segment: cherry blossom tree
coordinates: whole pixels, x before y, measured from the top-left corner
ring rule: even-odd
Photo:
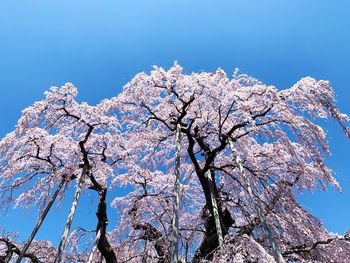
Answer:
[[[346,136],[350,135],[347,125],[349,118],[336,107],[333,91],[327,81],[304,78],[288,89],[282,90],[266,85],[247,75],[235,71],[231,79],[222,71],[184,74],[181,67],[176,64],[167,71],[156,67],[150,74],[140,73],[129,82],[119,96],[107,99],[94,106],[76,101],[77,90],[70,82],[60,88],[54,87],[45,94],[45,98],[24,110],[15,130],[0,141],[0,200],[2,209],[17,205],[26,209],[31,206],[39,208],[38,213],[43,211],[60,183],[64,184],[56,202],[68,201],[64,198],[66,192],[75,187],[82,175],[82,194],[91,190],[96,192],[98,201],[96,230],[78,229],[71,231],[63,255],[63,261],[71,262],[170,262],[175,249],[179,251],[179,262],[271,262],[280,260],[298,262],[306,261],[335,262],[350,260],[349,236],[330,233],[323,227],[322,223],[301,207],[294,197],[298,192],[332,185],[341,188],[324,162],[329,152],[324,130],[319,126],[320,120],[331,118],[339,123]],[[53,262],[59,252],[47,241],[34,240],[23,258],[35,262]],[[4,232],[0,241],[1,260],[16,259],[25,245]],[[107,232],[108,214],[119,218],[116,226]],[[107,193],[115,197],[110,205],[116,211],[111,213],[106,200]],[[50,248],[47,252],[36,250],[44,243]],[[174,234],[179,239],[178,248],[174,246]],[[179,201],[179,209],[174,209],[174,199]],[[178,218],[179,224],[173,224],[174,218]],[[275,244],[281,256],[277,257]],[[179,189],[179,199],[175,198]]]
[[[96,192],[98,196],[97,221],[96,231],[100,233],[100,238],[97,246],[99,251],[108,262],[116,262],[116,256],[107,238],[106,229],[108,223],[106,197],[108,179],[114,177],[114,169],[117,169],[119,157],[118,152],[118,129],[119,123],[116,116],[110,114],[110,101],[106,100],[94,107],[84,103],[76,103],[77,90],[72,84],[68,83],[60,88],[54,87],[45,94],[45,99],[24,110],[15,131],[7,135],[1,142],[1,201],[2,207],[13,203],[26,209],[33,205],[40,208],[44,208],[50,198],[51,190],[65,179],[66,183],[66,190],[71,187],[76,178],[80,178],[81,170],[83,170],[82,181],[84,190],[90,189]],[[63,198],[64,190],[59,195]]]
[[[182,186],[187,185],[189,181],[200,184],[202,195],[193,200],[198,204],[202,201],[203,205],[201,213],[195,214],[189,209],[181,212],[181,216],[187,217],[189,213],[192,222],[202,222],[202,231],[200,244],[194,244],[188,251],[195,251],[193,262],[197,262],[203,259],[212,259],[213,254],[219,247],[216,229],[213,203],[211,197],[212,191],[219,206],[219,215],[223,235],[237,236],[237,239],[245,235],[259,243],[267,254],[272,254],[269,242],[261,226],[261,221],[248,194],[248,187],[227,144],[230,139],[242,161],[244,171],[249,177],[250,184],[254,191],[255,200],[262,208],[262,213],[266,218],[273,235],[280,245],[283,253],[287,259],[298,253],[294,248],[324,242],[330,238],[322,226],[315,233],[308,228],[309,214],[303,212],[299,223],[294,223],[294,215],[287,210],[300,211],[300,207],[295,200],[293,191],[323,187],[330,184],[340,187],[325,164],[324,159],[329,152],[324,131],[320,126],[316,124],[316,119],[324,119],[331,117],[338,122],[349,138],[349,131],[346,124],[350,119],[336,108],[333,91],[327,81],[318,81],[309,77],[303,79],[288,89],[280,91],[272,86],[268,86],[249,76],[236,72],[231,80],[222,69],[212,73],[193,73],[189,75],[183,74],[180,66],[176,65],[167,71],[161,68],[156,68],[150,74],[140,73],[124,87],[124,92],[119,96],[122,120],[129,128],[128,134],[133,142],[140,137],[139,150],[139,166],[150,171],[156,168],[172,172],[173,162],[168,168],[164,166],[174,159],[174,146],[172,146],[175,135],[176,125],[180,124],[183,137],[181,170],[183,175]],[[214,175],[214,190],[210,191],[208,172]],[[288,243],[283,235],[293,236]]]

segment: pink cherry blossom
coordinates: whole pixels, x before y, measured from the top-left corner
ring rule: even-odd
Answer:
[[[175,176],[175,143],[176,127],[180,126],[181,137],[180,156],[179,262],[274,262],[274,253],[252,199],[258,204],[269,228],[279,246],[285,262],[350,262],[350,235],[340,235],[328,232],[321,222],[299,205],[294,196],[301,191],[334,186],[341,189],[324,159],[330,154],[325,131],[320,125],[324,119],[330,118],[338,122],[345,135],[349,137],[349,117],[336,107],[333,91],[328,82],[307,77],[302,79],[290,88],[282,90],[262,83],[252,77],[237,71],[230,78],[221,68],[216,71],[185,74],[180,66],[176,64],[168,70],[156,67],[149,73],[140,73],[124,86],[123,92],[94,106],[77,100],[77,89],[70,83],[50,89],[42,100],[25,109],[15,129],[0,140],[0,202],[3,209],[16,206],[26,209],[36,207],[40,215],[63,178],[67,181],[56,202],[69,202],[65,197],[66,192],[74,188],[83,168],[87,168],[83,183],[83,194],[94,190],[98,199],[96,229],[76,229],[71,231],[63,257],[63,262],[87,262],[96,234],[100,235],[96,252],[91,255],[93,262],[170,262],[173,237],[173,208]],[[57,251],[49,241],[34,240],[24,258],[33,262],[53,262]],[[16,259],[25,245],[3,231],[0,240],[0,257]],[[215,221],[218,217],[224,239],[220,246]],[[241,170],[227,140],[232,140],[234,148],[241,161]],[[116,225],[107,230],[108,220],[111,216],[118,218]],[[209,186],[208,174],[213,174],[213,189]],[[107,194],[113,197],[111,204],[106,201]],[[242,176],[242,169],[249,181]],[[219,211],[215,217],[215,205]]]

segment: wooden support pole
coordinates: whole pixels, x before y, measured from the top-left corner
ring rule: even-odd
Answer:
[[[223,235],[222,231],[220,218],[218,205],[215,197],[214,186],[214,182],[213,178],[214,174],[212,170],[209,170],[207,174],[208,181],[209,185],[211,199],[213,210],[213,214],[215,222],[216,230],[219,245],[220,247],[223,243]]]
[[[75,213],[77,205],[80,195],[83,184],[83,181],[85,176],[87,172],[87,165],[83,165],[83,170],[79,179],[75,194],[73,200],[67,220],[65,226],[61,239],[56,257],[54,262],[56,263],[60,263],[62,258],[62,256],[65,246],[70,229]]]
[[[95,253],[97,249],[97,246],[99,242],[101,235],[101,228],[99,228],[97,232],[93,246],[91,250],[88,258],[87,263],[91,263],[93,262],[92,259],[93,261],[93,256]]]
[[[245,173],[244,168],[242,164],[242,162],[231,138],[228,138],[228,141],[236,164],[247,188],[248,193],[251,201],[258,215],[258,217],[265,233],[269,241],[272,250],[274,254],[274,257],[277,263],[284,263],[284,260],[279,246],[277,241],[274,236],[269,226],[266,221],[266,218],[260,205],[256,200],[255,197],[250,181],[248,177]]]
[[[23,258],[23,257],[29,248],[31,244],[47,215],[57,197],[64,184],[64,182],[67,180],[64,178],[62,178],[56,190],[50,200],[48,204],[43,212],[31,234],[26,243],[19,256],[16,261],[16,263],[20,263]]]
[[[179,237],[179,217],[180,195],[180,162],[181,140],[181,128],[180,124],[177,124],[176,131],[176,135],[175,142],[176,146],[175,165],[175,175],[174,196],[173,215],[172,230],[172,234],[173,240],[172,238],[171,255],[171,263],[178,263]]]

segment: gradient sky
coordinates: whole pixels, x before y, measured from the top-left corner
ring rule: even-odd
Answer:
[[[268,84],[275,85],[281,89],[289,87],[303,76],[312,76],[316,78],[330,80],[337,95],[339,108],[350,115],[350,90],[348,86],[350,55],[350,1],[300,0],[267,0],[263,1],[243,0],[239,1],[231,0],[214,1],[204,0],[157,0],[91,1],[87,0],[63,1],[12,1],[0,2],[0,137],[13,130],[22,109],[43,97],[43,92],[51,86],[71,82],[79,88],[79,100],[94,104],[104,98],[116,95],[135,74],[141,71],[150,71],[152,65],[170,67],[175,60],[184,67],[186,72],[199,71],[212,71],[221,66],[230,75],[235,66]],[[327,161],[343,188],[342,194],[331,188],[325,192],[304,193],[299,199],[305,208],[321,219],[329,230],[341,233],[350,228],[350,175],[348,167],[350,160],[350,143],[332,120],[323,124],[328,132],[332,155]],[[17,209],[9,212],[6,216],[0,216],[0,223],[9,231],[19,231],[23,240],[34,226],[34,212],[25,215]],[[37,237],[58,242],[69,207],[63,205],[62,209],[51,214]],[[87,227],[95,228],[95,196],[84,196],[75,219]]]

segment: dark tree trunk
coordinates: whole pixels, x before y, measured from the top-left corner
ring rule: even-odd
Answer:
[[[164,237],[162,233],[156,228],[151,225],[150,223],[142,221],[139,220],[136,215],[137,211],[137,206],[136,201],[130,211],[128,212],[132,219],[132,226],[135,230],[139,230],[143,232],[142,233],[141,239],[146,240],[153,243],[158,255],[159,256],[158,263],[169,263],[170,261],[170,243],[168,239],[168,237]],[[140,196],[139,199],[141,199],[145,196]]]
[[[21,251],[17,245],[8,239],[6,238],[0,238],[0,242],[4,242],[6,244],[7,248],[7,250],[3,256],[0,256],[0,263],[9,263],[15,253],[16,254],[19,256],[21,253]],[[41,263],[41,261],[32,253],[24,253],[23,257],[29,259],[33,263]]]
[[[106,208],[106,200],[107,190],[105,189],[99,189],[98,192],[98,197],[99,201],[98,206],[98,210],[96,214],[98,219],[97,230],[101,229],[101,236],[97,246],[99,251],[103,256],[105,259],[107,263],[117,263],[117,261],[115,253],[112,248],[112,247],[107,239],[106,234],[106,230],[108,223],[107,213]]]
[[[211,201],[209,185],[208,180],[203,174],[199,174],[198,176],[202,185],[206,200],[206,204],[202,211],[202,217],[204,221],[205,230],[206,230],[205,234],[197,250],[193,259],[193,263],[197,263],[201,259],[211,259],[212,253],[219,245],[216,228],[213,210],[212,201]],[[221,224],[222,231],[223,237],[228,233],[228,229],[233,225],[234,221],[229,211],[225,208],[220,200],[214,177],[213,176],[214,188],[214,194],[218,204],[219,215]]]

